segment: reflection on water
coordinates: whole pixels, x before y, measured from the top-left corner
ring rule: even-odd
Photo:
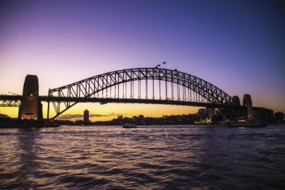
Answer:
[[[18,136],[17,134],[19,144],[18,146],[18,150],[20,154],[19,161],[18,173],[16,178],[16,182],[17,186],[19,186],[23,188],[29,188],[32,182],[33,181],[29,180],[35,176],[33,175],[37,173],[38,164],[35,160],[37,155],[35,151],[35,145],[34,140],[38,137],[38,132],[37,134],[38,129],[30,128],[32,129],[18,129]]]
[[[141,189],[187,189],[191,188],[228,189],[280,189],[284,186],[285,170],[285,126],[273,126],[257,129],[216,127],[210,126],[166,126],[162,127],[154,126],[141,127],[133,129],[124,129],[120,127],[84,127],[78,126],[72,127],[67,127],[26,130],[12,129],[1,129],[0,134],[0,189]]]

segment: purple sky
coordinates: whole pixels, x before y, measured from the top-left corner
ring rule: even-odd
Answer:
[[[54,88],[96,75],[114,70],[137,67],[152,67],[166,60],[168,69],[177,69],[199,77],[219,87],[232,96],[237,94],[241,99],[244,93],[251,94],[255,106],[265,107],[278,111],[285,111],[285,3],[281,1],[271,0],[264,1],[260,0],[191,1],[169,0],[106,0],[102,1],[90,0],[65,0],[48,1],[38,0],[33,1],[21,0],[0,0],[0,94],[11,92],[21,94],[25,75],[30,74],[38,75],[40,84],[40,95],[46,95],[49,88]]]

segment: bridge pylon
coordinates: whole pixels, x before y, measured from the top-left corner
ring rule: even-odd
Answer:
[[[42,119],[42,107],[39,98],[39,88],[38,77],[35,75],[27,75],[25,79],[24,85],[23,88],[23,93],[21,102],[21,106],[19,108],[19,116],[18,114],[19,119],[36,120]]]

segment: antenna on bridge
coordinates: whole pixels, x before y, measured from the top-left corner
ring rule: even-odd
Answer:
[[[159,63],[155,68],[161,67],[161,63],[160,65]],[[166,62],[165,60],[162,64],[164,65],[166,64]]]
[[[162,64],[163,64],[163,67],[164,65],[166,69],[166,62],[165,60]]]

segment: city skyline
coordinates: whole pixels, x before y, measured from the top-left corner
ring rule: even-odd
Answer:
[[[285,6],[279,1],[241,1],[237,2],[229,1],[126,1],[47,1],[1,1],[0,16],[0,42],[0,94],[6,94],[10,92],[22,95],[24,77],[29,74],[37,75],[39,79],[39,95],[47,95],[48,89],[63,86],[96,75],[120,69],[143,67],[153,67],[166,61],[166,68],[179,70],[201,78],[213,84],[222,89],[231,96],[238,95],[241,100],[244,94],[250,94],[253,99],[253,105],[272,109],[276,112],[280,111],[285,112],[284,64],[285,56],[284,52],[285,46]],[[105,115],[107,120],[118,115],[124,115],[128,116],[140,114],[154,116],[194,113],[199,108],[180,106],[113,104],[102,105],[98,104],[78,104],[65,114],[70,116],[80,114],[87,108],[93,114],[101,118]],[[14,117],[18,115],[17,108],[0,108],[0,112]]]

